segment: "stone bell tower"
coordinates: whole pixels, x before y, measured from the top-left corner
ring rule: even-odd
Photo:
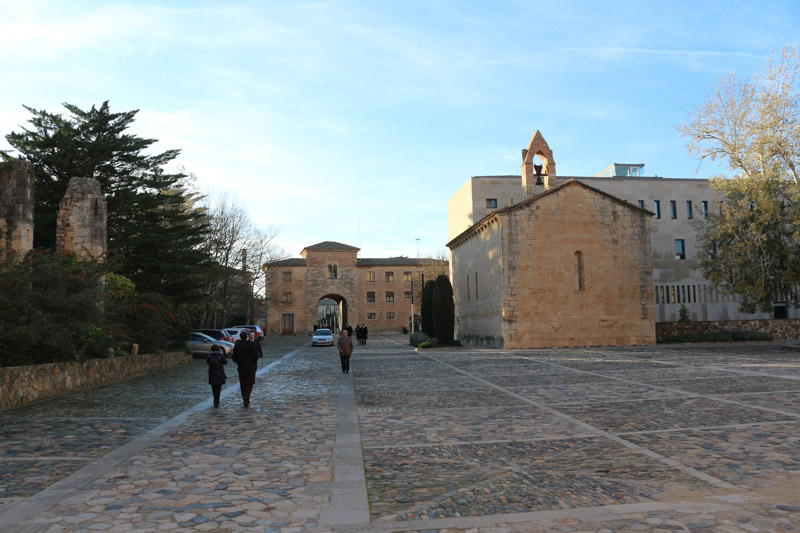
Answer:
[[[0,256],[9,251],[19,256],[25,255],[33,246],[34,198],[34,167],[32,163],[20,160],[0,164]]]
[[[525,198],[529,198],[549,189],[555,184],[556,172],[556,167],[552,152],[542,134],[537,130],[532,137],[527,148],[522,150],[523,163],[521,168],[523,193]],[[542,161],[542,165],[534,165],[534,157],[539,156]]]
[[[107,225],[107,206],[98,181],[90,178],[71,178],[65,194],[60,204],[57,221],[56,240],[57,249],[68,252],[73,250],[80,259],[102,259],[106,251]]]

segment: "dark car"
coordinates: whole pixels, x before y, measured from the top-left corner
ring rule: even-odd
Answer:
[[[234,339],[225,331],[221,329],[200,329],[196,330],[217,340],[222,340],[228,342],[234,342],[239,339]]]

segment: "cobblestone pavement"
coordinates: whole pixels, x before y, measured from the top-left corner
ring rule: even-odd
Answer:
[[[800,355],[773,344],[673,345],[650,347],[567,349],[521,351],[462,348],[413,351],[402,336],[384,336],[356,348],[351,375],[342,375],[334,348],[310,348],[305,338],[267,339],[270,366],[260,371],[250,409],[242,409],[237,386],[225,390],[221,409],[211,408],[203,362],[161,374],[1,412],[0,531],[171,531],[523,533],[545,531],[800,531]]]

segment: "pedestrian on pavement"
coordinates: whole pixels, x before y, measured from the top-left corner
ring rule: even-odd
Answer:
[[[341,336],[337,342],[337,347],[339,354],[343,373],[349,374],[350,366],[350,360],[353,350],[353,345],[352,340],[348,335],[348,330],[344,329]]]
[[[361,345],[361,328],[357,323],[355,330],[355,336],[357,344]]]
[[[365,323],[363,323],[361,329],[362,341],[361,345],[366,345],[367,343],[368,333],[368,329]]]
[[[226,376],[224,366],[228,363],[219,346],[213,344],[211,351],[207,357],[209,383],[212,387],[213,399],[215,408],[219,408],[221,390],[222,386],[226,381]]]
[[[263,352],[261,344],[256,338],[256,332],[252,329],[249,334],[249,342],[253,343],[256,346],[257,350],[259,359],[263,356]]]
[[[244,407],[248,409],[250,402],[250,396],[254,385],[258,359],[260,356],[256,344],[247,340],[248,334],[246,330],[240,331],[240,340],[234,346],[232,358],[237,365],[241,392]]]

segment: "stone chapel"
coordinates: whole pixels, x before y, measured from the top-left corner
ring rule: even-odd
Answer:
[[[454,288],[456,337],[465,343],[511,348],[606,345],[638,345],[655,343],[654,291],[650,227],[652,212],[577,180],[556,183],[553,153],[538,130],[523,153],[522,184],[517,203],[494,210],[450,240],[451,280]],[[542,161],[541,165],[533,164],[536,157]]]

